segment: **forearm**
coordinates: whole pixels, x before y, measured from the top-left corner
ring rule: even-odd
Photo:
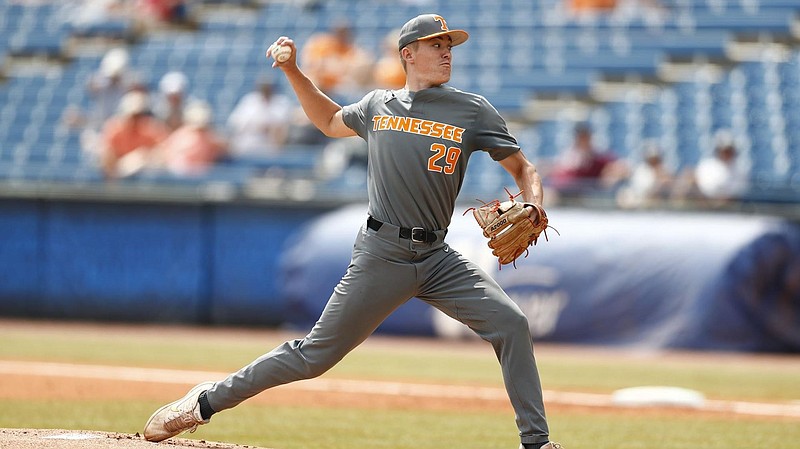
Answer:
[[[500,162],[514,179],[521,194],[521,200],[528,203],[534,203],[542,206],[543,198],[543,190],[542,181],[535,165],[528,160],[521,151]]]
[[[534,203],[542,206],[543,198],[543,190],[541,178],[538,173],[534,165],[530,164],[529,166],[522,170],[521,174],[515,178],[515,182],[522,193],[523,202]]]

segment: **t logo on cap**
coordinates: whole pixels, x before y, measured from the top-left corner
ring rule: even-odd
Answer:
[[[441,30],[446,31],[448,31],[448,28],[446,22],[444,18],[438,15],[434,15],[433,19],[441,23]]]

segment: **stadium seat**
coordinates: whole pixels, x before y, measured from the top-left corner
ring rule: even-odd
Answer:
[[[559,0],[499,0],[495,2],[439,2],[438,9],[452,25],[470,30],[471,40],[457,50],[452,86],[484,94],[497,108],[512,117],[522,117],[530,99],[538,95],[589,98],[598,82],[609,77],[657,78],[663,62],[677,59],[725,60],[729,43],[741,36],[788,36],[800,8],[797,0],[703,1],[662,0],[666,13],[656,20],[640,15],[609,15],[583,19],[571,18]],[[168,70],[182,70],[189,76],[191,95],[208,100],[214,109],[216,126],[221,126],[239,98],[249,91],[266,66],[261,54],[274,37],[285,34],[295,37],[299,46],[313,32],[327,29],[343,17],[351,18],[359,45],[376,53],[384,34],[418,12],[415,4],[337,0],[315,3],[238,0],[218,13],[202,15],[198,31],[146,33],[132,41],[133,21],[115,18],[85,26],[70,25],[59,16],[60,2],[0,2],[0,63],[20,55],[64,55],[64,45],[71,36],[123,39],[130,52],[132,65],[151,88]],[[800,185],[800,52],[796,47],[785,61],[730,62],[718,80],[695,80],[657,85],[654,96],[646,100],[635,95],[591,105],[590,116],[599,135],[622,156],[634,156],[645,139],[656,139],[679,167],[693,165],[706,150],[701,144],[718,128],[736,128],[750,145],[746,148],[761,186],[784,189]],[[0,177],[22,180],[51,179],[60,182],[102,182],[95,163],[82,156],[77,131],[60,128],[61,115],[69,104],[87,108],[86,79],[98,68],[101,56],[81,52],[71,56],[60,70],[43,75],[10,74],[0,85]],[[290,158],[243,160],[225,165],[221,171],[191,183],[222,181],[242,186],[249,177],[269,167],[281,167],[290,172],[307,173],[313,165],[312,152],[294,152]],[[572,118],[560,116],[532,124],[520,131],[536,157],[553,158],[571,139]],[[497,174],[476,158],[471,181],[482,187],[497,181]],[[150,176],[136,181],[172,185],[179,182],[169,176]],[[342,179],[337,188],[364,188]],[[221,7],[217,0],[202,0],[208,8]],[[286,80],[278,76],[280,89],[289,89]]]

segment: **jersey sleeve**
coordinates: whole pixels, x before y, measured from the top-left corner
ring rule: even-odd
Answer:
[[[375,90],[364,96],[360,101],[343,107],[342,110],[342,117],[345,125],[352,129],[361,137],[365,139],[367,138],[368,123],[367,122],[367,112],[371,101],[375,94]]]
[[[475,139],[475,147],[488,152],[493,160],[499,161],[520,150],[517,140],[510,134],[506,122],[495,108],[485,98],[481,98],[481,106],[478,113],[475,125],[476,132]]]

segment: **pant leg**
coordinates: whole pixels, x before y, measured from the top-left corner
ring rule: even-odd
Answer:
[[[414,295],[414,266],[402,261],[402,254],[396,254],[398,260],[391,260],[395,248],[363,229],[357,240],[347,272],[335,288],[316,324],[305,338],[286,342],[214,385],[207,393],[209,404],[216,412],[228,409],[269,388],[299,380],[316,377],[328,370],[368,337],[387,316]]]
[[[497,283],[479,267],[455,251],[450,249],[426,260],[425,271],[427,278],[418,297],[469,327],[483,339],[491,343],[501,366],[505,386],[516,415],[516,420],[523,443],[548,442],[549,431],[546,419],[539,374],[535,359],[527,318],[517,304],[513,302]]]

